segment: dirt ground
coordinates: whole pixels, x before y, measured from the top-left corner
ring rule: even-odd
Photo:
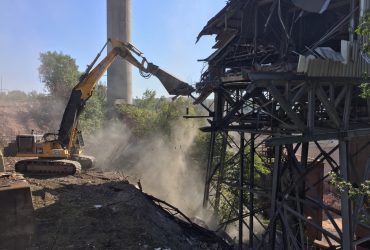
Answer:
[[[43,249],[230,249],[228,245],[212,232],[174,218],[164,210],[159,207],[143,193],[133,185],[129,184],[124,175],[114,172],[103,172],[95,170],[69,176],[49,178],[40,176],[26,177],[31,186],[33,204],[35,211],[35,231],[30,249],[34,250]],[[13,171],[15,158],[6,158],[6,170]]]

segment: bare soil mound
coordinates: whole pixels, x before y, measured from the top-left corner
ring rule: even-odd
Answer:
[[[58,131],[60,121],[63,114],[64,107],[59,100],[54,100],[48,96],[30,101],[5,101],[0,99],[0,146],[3,147],[12,140],[14,140],[16,135],[21,134],[30,134],[32,131],[37,134],[43,134],[47,132],[52,132],[54,133]]]

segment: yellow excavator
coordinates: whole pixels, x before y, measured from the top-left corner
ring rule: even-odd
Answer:
[[[84,108],[87,100],[91,97],[98,81],[103,75],[118,55],[139,69],[141,75],[146,78],[153,74],[159,79],[170,95],[178,96],[182,95],[186,96],[193,92],[193,87],[171,75],[152,63],[148,62],[141,52],[130,43],[117,40],[109,39],[90,65],[89,65],[77,84],[72,91],[61,121],[58,133],[47,133],[43,135],[27,134],[29,135],[17,135],[15,140],[11,142],[8,146],[4,148],[4,156],[11,157],[31,157],[33,158],[18,161],[15,165],[15,171],[30,174],[74,174],[82,169],[92,168],[94,159],[93,157],[82,155],[81,147],[84,145],[82,135],[78,128],[79,116]],[[102,61],[94,67],[95,64],[108,43],[111,43],[112,49]]]

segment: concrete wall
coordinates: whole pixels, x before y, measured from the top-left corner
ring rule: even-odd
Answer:
[[[107,75],[107,97],[109,105],[112,106],[118,103],[125,103],[132,104],[132,71],[131,66],[125,61],[118,57],[108,70]],[[131,42],[131,0],[107,0],[107,37],[129,42]],[[108,47],[108,51],[112,50],[110,44]]]

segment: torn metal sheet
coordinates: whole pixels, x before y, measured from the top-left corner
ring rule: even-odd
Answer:
[[[306,11],[311,12],[318,13],[322,14],[328,7],[331,1],[332,0],[292,0],[293,4],[298,7]]]
[[[323,58],[328,59],[335,61],[338,61],[343,62],[344,60],[340,52],[337,52],[332,49],[333,48],[327,47],[319,47],[314,50],[323,57]]]

